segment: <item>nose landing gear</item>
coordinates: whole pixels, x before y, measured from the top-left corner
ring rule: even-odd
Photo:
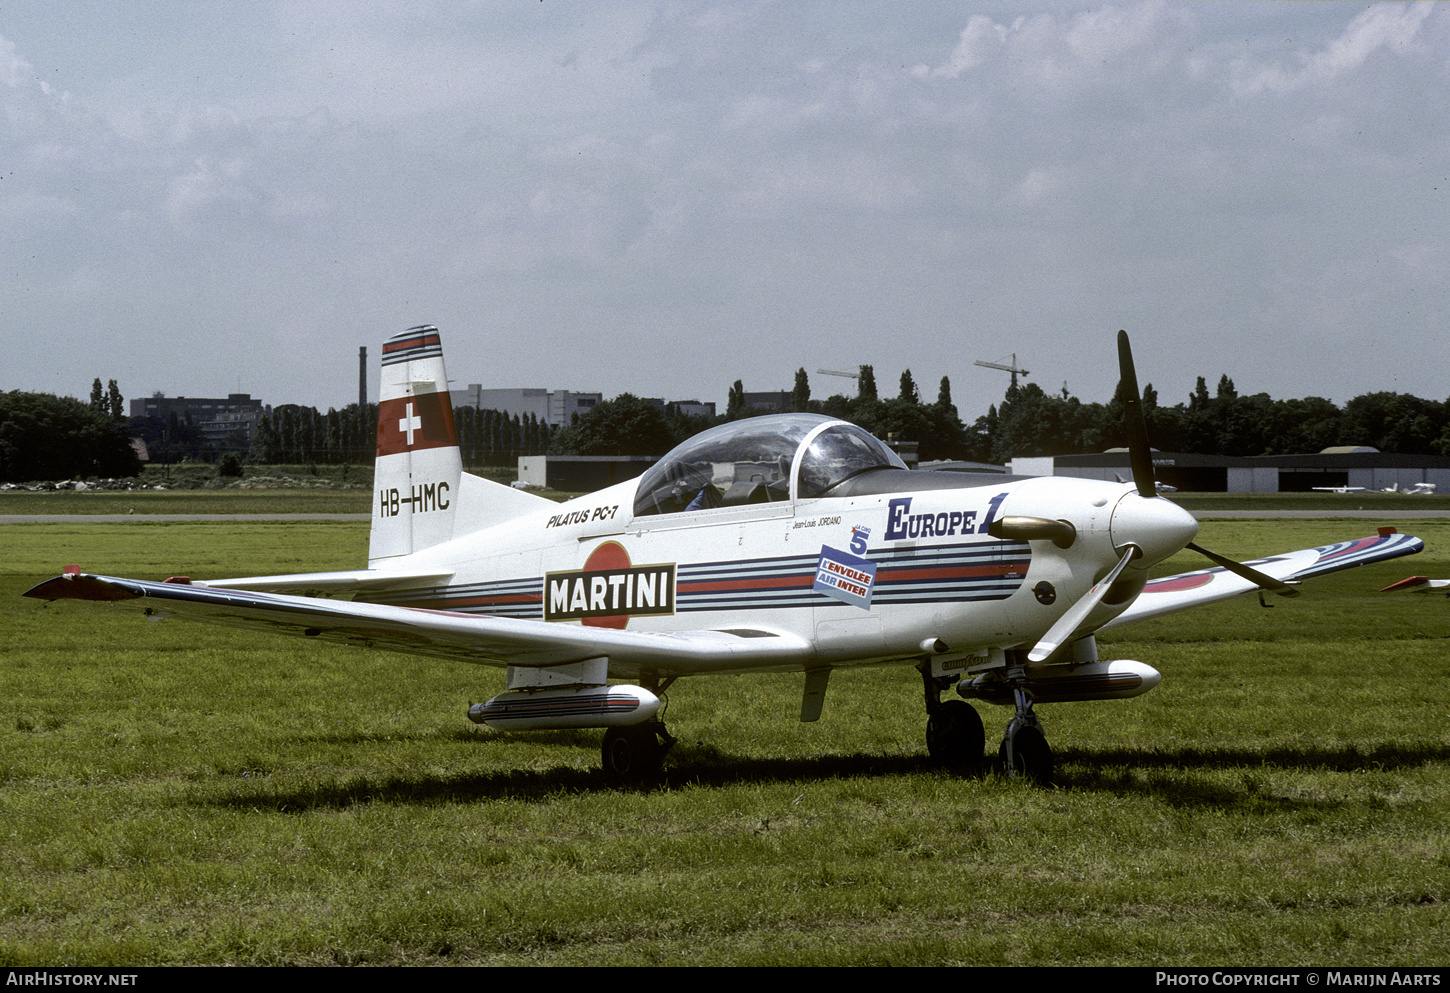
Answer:
[[[1013,686],[1017,713],[1008,725],[998,752],[1006,774],[1012,778],[1026,778],[1040,785],[1051,785],[1056,763],[1039,721],[1033,710],[1031,694],[1021,686]]]
[[[923,662],[918,668],[922,675],[928,719],[926,731],[927,750],[932,762],[944,768],[961,772],[977,772],[983,764],[985,733],[982,721],[975,708],[961,700],[941,701],[941,693],[958,680],[955,676],[932,676],[929,663]],[[1033,699],[1021,667],[1013,667],[1005,679],[1017,711],[1008,725],[998,751],[1003,772],[1011,778],[1023,778],[1041,785],[1050,785],[1055,771],[1055,760],[1033,706]]]

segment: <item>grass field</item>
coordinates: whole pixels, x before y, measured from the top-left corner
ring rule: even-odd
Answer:
[[[1304,596],[1265,611],[1252,597],[1126,628],[1103,640],[1115,657],[1139,658],[1164,672],[1163,686],[1138,700],[1040,708],[1060,763],[1056,789],[1037,789],[995,773],[957,779],[926,766],[919,677],[904,666],[837,673],[820,723],[797,724],[801,677],[705,677],[674,686],[669,721],[679,739],[661,788],[639,792],[606,789],[597,770],[598,731],[500,735],[467,723],[465,705],[502,689],[502,672],[172,622],[86,605],[42,605],[18,595],[68,562],[125,576],[236,575],[358,567],[366,557],[364,522],[1,524],[0,655],[0,963],[36,964],[1189,964],[1443,965],[1450,962],[1450,601],[1372,592],[1411,573],[1450,576],[1450,520],[1402,523],[1431,546],[1420,556],[1315,580]],[[1365,521],[1205,522],[1199,541],[1241,558],[1370,533]],[[1009,711],[982,707],[993,750]],[[1200,567],[1190,554],[1168,571]]]
[[[314,489],[258,489],[251,490],[65,491],[37,492],[13,491],[0,493],[0,516],[27,515],[128,515],[145,516],[165,514],[369,514],[373,494],[368,490]]]

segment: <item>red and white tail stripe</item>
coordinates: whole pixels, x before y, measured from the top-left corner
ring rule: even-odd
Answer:
[[[435,327],[421,325],[392,336],[383,346],[377,433],[373,517],[369,551],[370,563],[416,552],[452,538],[462,472],[461,457],[444,366],[440,334]]]

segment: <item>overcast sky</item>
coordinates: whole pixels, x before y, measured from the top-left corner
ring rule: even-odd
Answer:
[[[421,2],[94,0],[88,3],[0,2],[0,311],[5,325],[0,387],[87,396],[93,377],[116,378],[125,396],[250,393],[266,402],[340,407],[356,399],[357,348],[368,346],[374,400],[381,341],[412,324],[439,325],[454,386],[537,387],[723,401],[735,378],[749,390],[789,389],[803,366],[819,399],[849,384],[814,372],[872,364],[884,395],[907,367],[928,400],[945,374],[968,422],[1001,398],[1007,376],[971,364],[1015,355],[1042,388],[1106,402],[1116,381],[1115,330],[1132,334],[1139,373],[1168,405],[1186,399],[1198,375],[1283,399],[1392,390],[1443,401],[1450,393],[1450,5],[1335,3],[1010,4],[927,2]]]

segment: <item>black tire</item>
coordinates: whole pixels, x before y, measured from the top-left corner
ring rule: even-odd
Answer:
[[[614,785],[633,785],[645,782],[658,775],[661,770],[664,752],[653,725],[645,724],[607,729],[601,748],[602,765],[606,780]]]
[[[963,701],[945,701],[929,715],[926,734],[928,753],[933,762],[945,768],[960,770],[978,769],[982,762],[985,743],[985,731],[980,717],[972,706]]]
[[[1002,750],[1006,774],[1013,778],[1027,778],[1040,785],[1050,785],[1053,779],[1055,762],[1052,752],[1041,729],[1033,724],[1023,724],[1008,732],[1011,736],[1010,748],[1005,738]],[[1010,752],[1011,762],[1006,761]]]

